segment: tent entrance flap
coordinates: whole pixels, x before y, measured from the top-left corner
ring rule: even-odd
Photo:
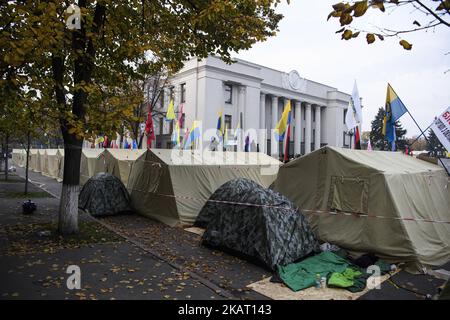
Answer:
[[[368,213],[368,209],[369,181],[366,179],[331,176],[330,192],[328,206],[330,210],[335,210],[353,213]]]

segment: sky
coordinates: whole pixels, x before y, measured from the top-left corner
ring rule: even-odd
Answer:
[[[368,45],[364,34],[348,41],[342,40],[340,34],[334,33],[341,28],[338,20],[332,18],[327,23],[327,16],[332,10],[332,5],[338,0],[292,0],[290,5],[284,3],[276,9],[285,16],[280,23],[278,34],[264,42],[255,44],[252,48],[234,55],[236,57],[279,70],[287,72],[297,70],[301,77],[336,87],[339,90],[350,94],[356,79],[360,95],[363,99],[363,131],[368,131],[379,107],[384,107],[386,96],[387,83],[390,83],[400,98],[420,125],[424,129],[450,105],[450,70],[450,49],[450,27],[440,26],[433,30],[421,31],[403,35],[403,39],[409,41],[413,46],[411,51],[404,50],[399,44],[400,38],[394,37]],[[410,28],[414,19],[423,25],[428,19],[422,13],[415,11],[410,6],[384,12],[370,8],[364,17],[357,18],[355,26],[367,30],[379,26],[392,28],[399,27],[403,29]],[[420,133],[410,116],[406,114],[399,120],[407,130],[407,136],[411,137]]]

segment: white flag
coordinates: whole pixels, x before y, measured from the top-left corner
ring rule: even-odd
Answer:
[[[353,128],[357,126],[356,118],[355,117],[355,113],[353,107],[352,101],[349,101],[349,105],[348,106],[346,115],[345,120],[345,125],[347,126],[348,130],[352,130]]]
[[[357,123],[362,124],[362,113],[361,102],[356,82],[355,80],[352,94],[353,105],[355,112],[355,118]]]

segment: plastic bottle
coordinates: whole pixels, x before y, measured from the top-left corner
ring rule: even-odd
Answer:
[[[319,289],[321,288],[321,276],[320,274],[316,274],[316,281],[315,286],[318,290]]]

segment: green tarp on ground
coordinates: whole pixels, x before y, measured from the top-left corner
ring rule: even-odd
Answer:
[[[305,213],[315,233],[320,240],[335,244],[354,253],[373,253],[387,261],[407,262],[410,271],[419,271],[422,266],[439,266],[450,260],[450,224],[438,221],[450,221],[450,180],[443,168],[401,153],[378,151],[352,150],[334,147],[325,147],[288,163],[281,168],[273,188],[298,205],[301,211]],[[380,217],[370,218],[362,216],[367,214]],[[348,214],[331,214],[344,212]]]
[[[334,253],[327,251],[305,259],[301,262],[289,264],[285,266],[280,266],[278,269],[278,274],[285,284],[294,291],[298,291],[310,287],[315,286],[318,274],[321,277],[326,277],[334,272],[342,273],[351,265],[348,261]]]

